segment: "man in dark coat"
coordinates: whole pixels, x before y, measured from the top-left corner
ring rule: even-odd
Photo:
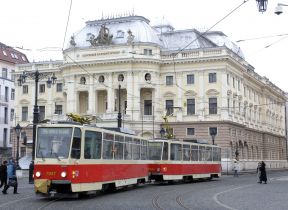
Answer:
[[[11,159],[10,161],[9,159],[9,162],[7,166],[7,175],[9,180],[7,185],[4,188],[2,192],[3,194],[7,194],[7,191],[10,186],[14,187],[14,194],[18,194],[17,190],[18,186],[18,183],[16,175],[16,166],[15,161]]]
[[[0,167],[0,182],[1,180],[0,189],[3,185],[5,189],[5,187],[7,184],[7,161],[3,161],[3,162]]]
[[[263,160],[261,163],[260,169],[259,167],[260,173],[260,185],[263,181],[265,185],[266,183],[267,185],[267,178],[266,169],[266,165]]]

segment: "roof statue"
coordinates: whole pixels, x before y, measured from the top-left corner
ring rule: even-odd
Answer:
[[[131,30],[129,28],[127,32],[128,33],[127,42],[129,44],[131,44],[133,41],[135,36],[133,35]]]
[[[91,34],[89,39],[87,40],[90,42],[91,46],[107,45],[111,44],[113,36],[114,35],[109,35],[109,29],[103,24],[100,29],[99,32],[98,36],[95,39],[95,35]]]
[[[72,37],[71,35],[70,44],[73,48],[74,47],[76,46],[76,41],[75,43],[74,34]]]

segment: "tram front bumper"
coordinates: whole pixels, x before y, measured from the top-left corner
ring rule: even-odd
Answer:
[[[35,193],[39,193],[48,194],[51,184],[51,181],[47,179],[37,179],[35,180],[34,181],[34,187]]]

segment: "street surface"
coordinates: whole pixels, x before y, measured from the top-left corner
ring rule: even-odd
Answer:
[[[211,181],[188,183],[180,183],[171,185],[165,184],[148,184],[121,190],[111,193],[99,193],[90,197],[77,199],[67,198],[51,198],[51,199],[40,197],[35,195],[33,189],[33,185],[29,185],[27,179],[21,179],[19,182],[19,194],[13,195],[13,189],[9,188],[7,195],[0,194],[0,209],[34,210],[66,210],[100,209],[107,210],[135,210],[139,209],[148,210],[158,209],[173,210],[183,209],[196,210],[223,210],[227,209],[234,210],[288,210],[288,170],[282,171],[268,171],[268,184],[258,184],[257,181],[256,173],[250,174],[242,174],[238,177],[224,175],[219,179],[215,179]]]

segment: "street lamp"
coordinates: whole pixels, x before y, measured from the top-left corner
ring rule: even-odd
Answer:
[[[283,8],[281,7],[286,6],[288,6],[287,4],[280,3],[279,2],[275,8],[275,14],[279,15],[283,13]]]
[[[118,77],[119,84],[118,93],[118,101],[119,99],[118,106],[118,118],[117,120],[118,124],[118,128],[120,128],[123,126],[121,125],[122,123],[121,107],[121,98],[120,94],[121,90],[121,83],[124,79],[123,73],[122,75],[121,73]]]
[[[22,128],[19,124],[20,123],[18,123],[15,128],[15,130],[17,137],[17,142],[16,157],[16,170],[19,169],[21,169],[19,165],[19,138]]]
[[[268,9],[267,8],[268,0],[256,0],[257,5],[258,7],[258,11],[263,13],[264,12]]]
[[[160,131],[160,134],[161,138],[164,138],[165,133],[165,129],[162,127]]]
[[[41,73],[38,70],[34,71],[24,71],[19,77],[18,82],[18,86],[22,86],[22,84],[26,82],[27,77],[35,81],[35,97],[34,101],[33,118],[33,130],[32,149],[32,160],[29,167],[29,183],[33,183],[33,173],[34,167],[35,151],[36,131],[36,127],[39,122],[39,110],[37,102],[38,100],[38,84],[39,80],[46,78],[48,78],[47,83],[47,87],[50,88],[52,83],[54,85],[57,79],[54,73],[49,72],[45,72]]]

